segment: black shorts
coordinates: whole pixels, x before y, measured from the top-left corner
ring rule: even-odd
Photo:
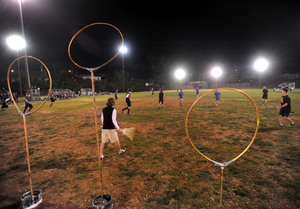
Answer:
[[[220,101],[220,97],[216,97],[215,100],[216,101]]]
[[[280,115],[283,117],[288,117],[291,111],[288,109],[281,108],[279,112],[279,116]]]
[[[119,97],[115,96],[115,100],[119,99],[117,98]]]
[[[126,102],[128,107],[131,107],[131,102],[129,98],[126,98]]]
[[[268,95],[264,95],[263,94],[262,99],[268,99]]]
[[[164,102],[165,101],[160,99],[159,102],[159,103],[163,104]]]

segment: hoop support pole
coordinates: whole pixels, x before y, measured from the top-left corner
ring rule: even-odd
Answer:
[[[220,206],[222,206],[222,201],[223,187],[223,179],[224,181],[223,172],[224,168],[222,166],[221,168],[221,178],[220,193]]]
[[[101,196],[103,199],[103,180],[102,167],[102,163],[100,153],[100,146],[99,135],[98,128],[97,113],[96,104],[95,93],[94,76],[94,72],[95,71],[91,70],[91,79],[92,85],[93,101],[94,111],[95,127],[96,132],[97,146],[97,150],[99,166],[99,174],[100,182]]]
[[[27,158],[28,170],[29,179],[30,187],[30,191],[33,198],[34,193],[33,192],[32,180],[31,171],[30,161],[29,148],[27,133],[27,127],[25,114],[23,117],[24,127],[26,147]]]

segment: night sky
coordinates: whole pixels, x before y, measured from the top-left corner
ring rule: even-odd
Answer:
[[[286,0],[278,1],[242,1],[162,1],[80,0],[24,0],[23,5],[23,10],[25,33],[26,39],[28,43],[27,54],[40,58],[47,64],[52,63],[65,63],[72,65],[67,55],[68,44],[74,33],[84,26],[94,22],[106,22],[117,26],[122,32],[129,50],[126,59],[126,66],[144,66],[148,64],[150,56],[162,56],[167,58],[169,70],[178,66],[185,66],[189,72],[205,72],[215,65],[221,65],[225,71],[237,68],[244,69],[250,69],[255,59],[260,56],[267,58],[271,64],[271,68],[278,69],[281,73],[288,72],[293,73],[300,72],[300,1],[290,1]],[[0,71],[7,71],[9,64],[17,55],[6,46],[5,40],[8,35],[21,32],[18,6],[16,0],[1,0],[0,7],[0,24],[1,28],[0,41]]]

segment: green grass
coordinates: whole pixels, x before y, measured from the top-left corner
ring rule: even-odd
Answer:
[[[125,107],[124,94],[120,93],[119,100],[116,105],[118,122],[121,127],[137,127],[136,138],[132,141],[119,134],[121,144],[127,151],[125,155],[119,156],[115,147],[109,144],[105,148],[106,158],[103,163],[104,192],[111,194],[115,208],[217,208],[219,203],[220,181],[220,170],[197,153],[187,139],[184,125],[187,112],[196,99],[194,90],[185,90],[184,106],[179,108],[177,91],[166,91],[165,107],[161,110],[157,109],[158,91],[152,100],[150,92],[132,92],[132,115],[121,114],[121,109]],[[90,205],[92,199],[100,194],[96,141],[92,97],[81,96],[75,99],[56,101],[51,109],[48,103],[39,111],[27,117],[28,133],[33,182],[34,188],[43,188],[43,203],[64,204],[85,208]],[[288,128],[288,122],[284,122],[285,127],[278,128],[278,111],[261,105],[261,90],[247,90],[243,90],[252,97],[258,106],[260,118],[260,128],[256,139],[248,151],[234,163],[224,169],[223,208],[299,208],[299,177],[300,170],[299,166],[300,152],[299,146],[300,102],[300,90],[291,93],[293,112],[291,116],[297,125],[292,129]],[[245,149],[254,134],[256,123],[256,117],[253,106],[245,96],[233,91],[222,91],[222,99],[220,107],[215,107],[213,93],[200,100],[192,111],[189,119],[188,128],[192,141],[199,150],[211,158],[221,162],[228,161]],[[0,196],[8,196],[11,201],[0,200],[0,208],[14,208],[18,203],[20,197],[24,192],[29,190],[23,124],[22,118],[18,114],[14,107],[10,106],[8,110],[0,112],[0,149],[1,165],[0,179],[1,189]],[[112,96],[96,96],[98,119],[107,99]],[[275,106],[279,104],[281,93],[269,91],[269,105]],[[202,96],[207,91],[199,91]],[[39,101],[33,106],[38,107]],[[19,103],[21,109],[23,104]]]

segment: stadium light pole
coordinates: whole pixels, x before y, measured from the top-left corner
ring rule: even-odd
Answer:
[[[182,85],[182,83],[181,82],[184,77],[186,76],[186,72],[182,69],[177,69],[175,72],[175,76],[180,82],[180,89]]]
[[[255,70],[259,72],[259,88],[261,88],[261,73],[265,71],[268,67],[269,66],[269,62],[265,59],[264,58],[260,58],[256,60],[253,66]]]
[[[23,17],[22,6],[22,2],[25,0],[18,0],[19,8],[20,18],[21,28],[22,34],[24,41],[26,40],[25,37],[24,26]],[[25,57],[25,67],[27,76],[28,84],[28,89],[32,95],[32,92],[30,80],[29,70],[27,57]],[[24,55],[27,56],[27,52],[25,47],[24,50]]]
[[[125,77],[124,79],[125,75],[125,58],[124,53],[125,55],[128,51],[128,50],[126,46],[122,46],[122,48],[121,46],[119,50],[122,54],[122,91],[125,92]]]
[[[17,54],[17,58],[19,56],[18,53],[18,51],[25,48],[26,46],[25,40],[21,37],[17,35],[10,35],[6,40],[8,47],[13,50],[16,50]],[[20,61],[19,59],[17,64],[18,70],[19,81],[20,89],[20,96],[22,96],[22,85],[20,73],[19,61]]]
[[[212,77],[216,79],[216,88],[218,88],[218,82],[219,76],[220,78],[223,73],[223,70],[219,67],[214,67],[211,71],[210,73]]]

